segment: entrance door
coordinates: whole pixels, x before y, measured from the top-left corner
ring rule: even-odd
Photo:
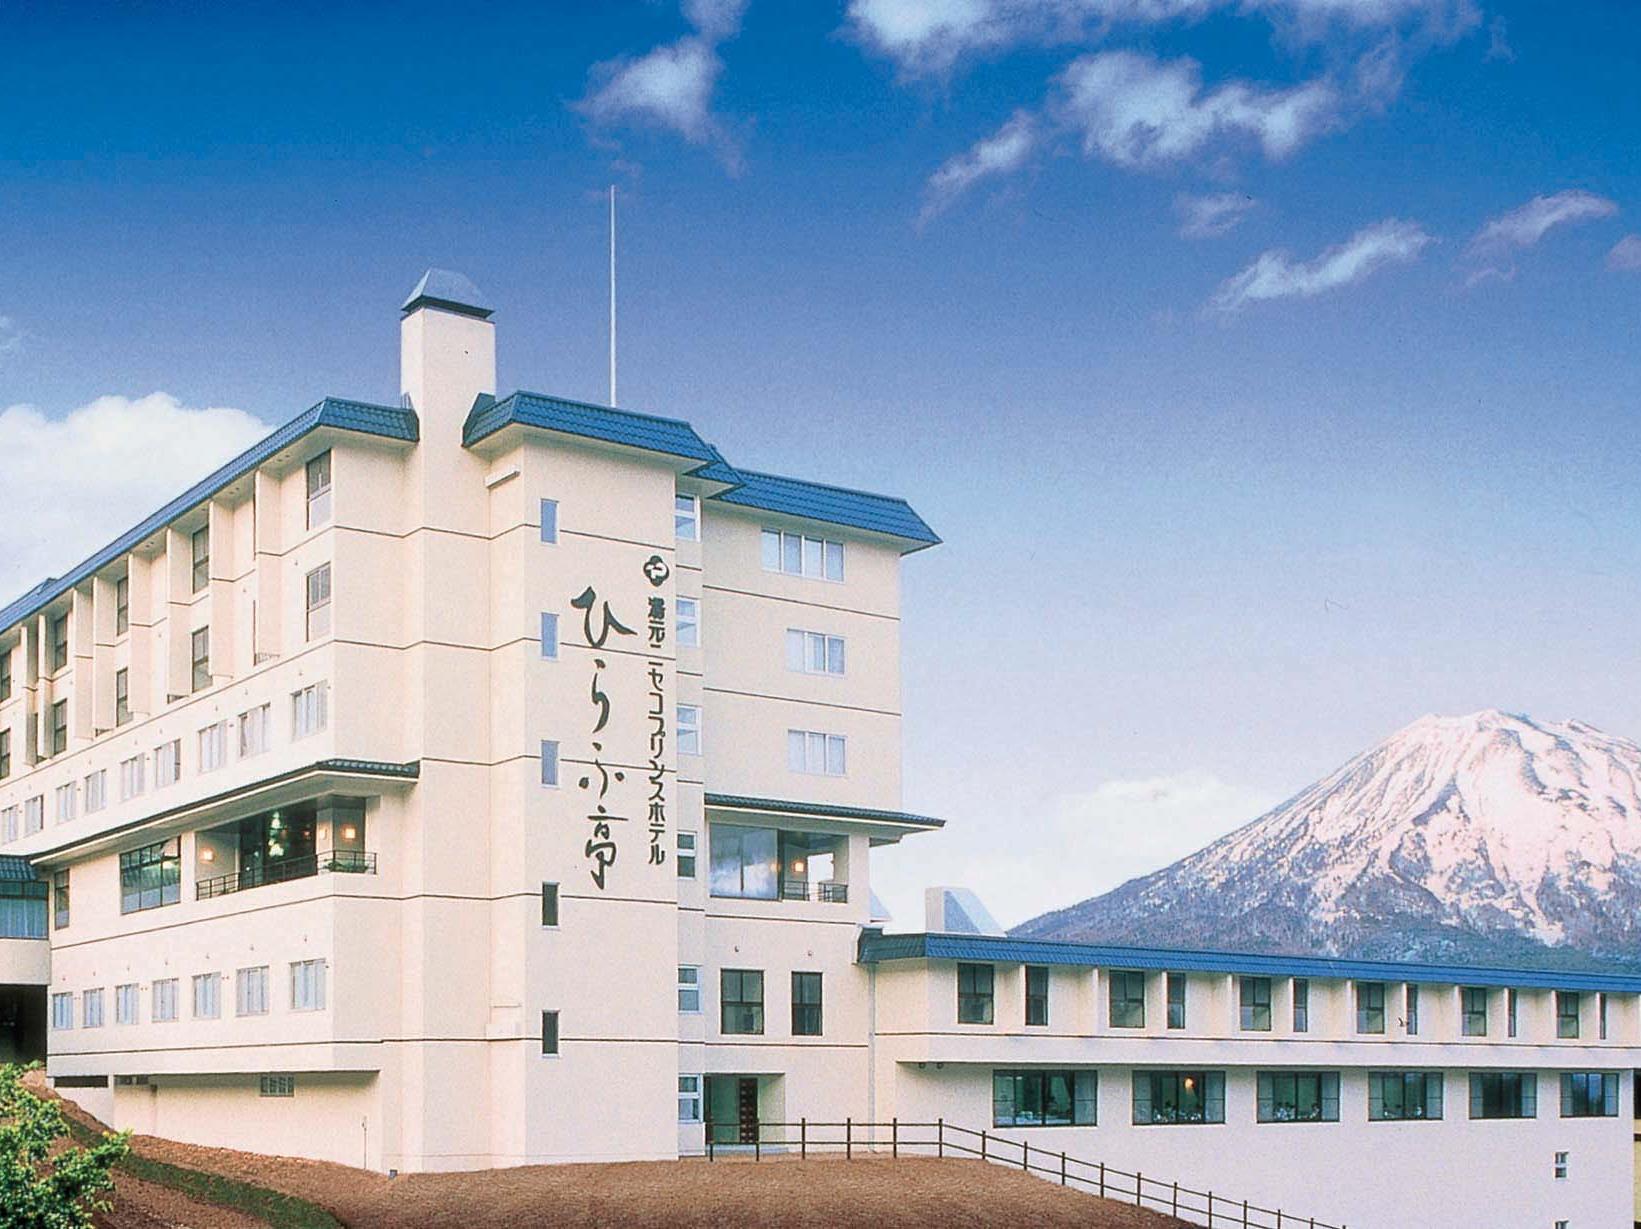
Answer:
[[[742,1144],[754,1144],[758,1142],[759,1119],[758,1114],[758,1080],[754,1077],[742,1077],[737,1080],[737,1113],[739,1128],[738,1141]]]

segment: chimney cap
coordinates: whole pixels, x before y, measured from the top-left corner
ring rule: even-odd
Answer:
[[[424,306],[432,306],[482,319],[490,317],[494,311],[483,294],[468,277],[458,272],[430,267],[423,275],[400,309],[407,315]]]

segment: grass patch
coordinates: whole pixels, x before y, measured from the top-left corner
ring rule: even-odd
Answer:
[[[116,1164],[116,1169],[140,1180],[177,1191],[196,1201],[227,1208],[255,1217],[281,1229],[343,1229],[341,1222],[324,1209],[305,1200],[211,1172],[188,1169],[141,1156],[133,1151]],[[71,1130],[77,1141],[83,1143],[95,1142],[101,1135],[80,1122],[71,1121]]]

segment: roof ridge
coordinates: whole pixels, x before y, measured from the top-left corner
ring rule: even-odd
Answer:
[[[499,398],[497,404],[502,403],[514,397],[528,397],[556,402],[562,404],[656,422],[688,426],[693,431],[693,424],[687,419],[634,410],[566,397],[556,394],[541,393],[526,389],[517,389],[506,397]]]
[[[808,487],[834,491],[845,494],[900,503],[910,507],[909,501],[905,497],[885,494],[858,488],[849,487],[765,471],[752,470],[742,466],[733,466],[737,473],[748,476],[792,483]]]

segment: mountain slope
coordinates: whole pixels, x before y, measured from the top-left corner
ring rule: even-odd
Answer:
[[[1177,863],[1080,904],[1033,919],[1012,932],[1023,937],[1409,959],[1504,963],[1641,965],[1641,747],[1580,722],[1544,723],[1491,710],[1462,717],[1423,717],[1263,816]]]

